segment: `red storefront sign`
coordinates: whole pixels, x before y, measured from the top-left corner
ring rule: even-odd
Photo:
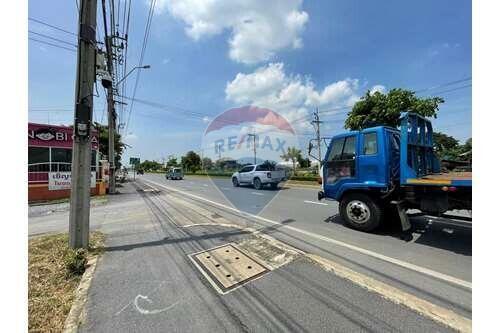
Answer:
[[[73,142],[72,136],[74,131],[71,127],[57,126],[42,124],[28,123],[28,146],[51,147],[72,148]],[[94,129],[92,132],[91,139],[92,149],[98,150],[98,132]]]

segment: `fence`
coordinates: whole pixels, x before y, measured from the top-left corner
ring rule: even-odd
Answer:
[[[28,165],[28,183],[31,184],[44,183],[48,183],[49,172],[71,172],[71,163],[61,162],[46,162],[44,163],[34,163]],[[91,168],[91,171],[97,171],[97,168],[94,164]],[[98,173],[95,178],[99,179],[101,178]]]

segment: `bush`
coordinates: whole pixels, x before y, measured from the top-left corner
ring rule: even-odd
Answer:
[[[87,262],[87,251],[83,249],[79,249],[75,250],[69,248],[64,258],[64,262],[67,272],[68,276],[73,276],[77,275],[78,276],[82,275],[85,271],[86,266]]]

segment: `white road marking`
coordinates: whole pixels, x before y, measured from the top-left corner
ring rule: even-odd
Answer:
[[[324,203],[311,201],[307,200],[305,200],[304,203],[308,203],[312,204],[321,205],[328,206],[328,204]]]
[[[250,193],[252,194],[261,196],[265,195],[263,193],[253,192]]]
[[[203,184],[203,186],[208,187],[208,184]]]
[[[222,190],[230,190],[230,188],[226,187],[221,187]]]
[[[291,230],[313,238],[337,245],[366,255],[416,272],[423,274],[457,285],[467,288],[472,290],[472,283],[468,281],[463,280],[423,267],[394,258],[362,248],[334,239],[288,225],[283,224],[266,218],[248,213],[240,210],[211,200],[189,193],[173,188],[164,185],[153,181],[144,179],[144,181],[152,183],[170,190],[175,191],[187,196],[198,199],[223,208],[238,212],[242,215],[275,225],[280,225],[281,228]]]
[[[142,308],[138,303],[138,299],[143,299],[149,303],[153,303],[152,302],[148,297],[149,296],[145,296],[138,294],[135,298],[133,303],[137,311],[142,314],[157,314],[168,310],[174,307],[179,302],[176,302],[167,307],[161,309],[149,310]]]

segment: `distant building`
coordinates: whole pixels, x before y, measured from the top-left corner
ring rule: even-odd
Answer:
[[[71,164],[72,160],[73,130],[71,127],[42,124],[28,123],[28,202],[65,198],[70,196],[71,180]],[[105,192],[105,188],[101,180],[103,176],[98,168],[99,152],[98,132],[94,130],[91,137],[92,148],[91,153],[91,172],[92,176],[91,183],[91,194],[96,194]]]

